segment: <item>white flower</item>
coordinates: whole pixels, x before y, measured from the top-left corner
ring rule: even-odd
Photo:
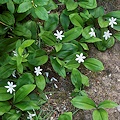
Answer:
[[[49,75],[49,72],[45,72],[46,77],[50,76]]]
[[[114,23],[116,26],[117,24],[116,20],[118,19],[112,17],[110,18],[109,19],[109,25],[113,28]]]
[[[13,77],[16,78],[16,73],[15,75],[16,70],[14,70],[12,74]]]
[[[27,111],[29,115],[27,118],[28,119],[33,120],[33,118],[31,118],[37,115],[35,114],[31,114],[31,113]]]
[[[106,41],[109,37],[110,39],[110,36],[113,34],[111,33],[110,33],[109,29],[106,33],[105,31],[103,36],[105,39]]]
[[[91,28],[91,32],[89,32],[91,38],[92,37],[96,37],[95,33],[93,28]]]
[[[76,57],[78,57],[74,60],[78,61],[78,63],[84,62],[84,59],[87,57],[83,56],[83,53],[79,54],[81,55],[76,54]]]
[[[55,38],[62,40],[63,36],[64,37],[66,36],[62,35],[63,31],[60,31],[60,32],[57,30],[55,31],[58,32],[53,34],[57,37]]]
[[[9,82],[8,80],[7,84],[9,85],[4,87],[9,89],[6,91],[11,93],[9,94],[13,94],[12,93],[14,90],[15,92],[14,87],[16,87],[16,85],[13,85],[13,82]]]
[[[14,55],[14,56],[18,56],[17,52],[15,51],[13,51]]]
[[[39,65],[38,67],[33,68],[35,69],[34,73],[36,73],[36,76],[42,75],[42,71],[41,73],[42,69],[41,70]]]

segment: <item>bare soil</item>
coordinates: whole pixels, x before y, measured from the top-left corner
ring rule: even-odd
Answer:
[[[118,40],[115,45],[111,48],[104,52],[101,52],[96,49],[93,45],[90,45],[89,57],[92,57],[97,58],[103,62],[105,69],[104,71],[98,73],[94,73],[80,68],[81,72],[83,70],[84,73],[88,76],[90,81],[90,85],[86,90],[90,98],[92,98],[97,104],[101,101],[106,100],[112,100],[119,104],[120,104],[120,43]],[[51,73],[50,77],[54,77],[57,78],[58,82],[55,81],[50,84],[46,87],[46,92],[50,92],[51,90],[51,94],[48,94],[48,101],[45,105],[46,111],[48,110],[49,112],[50,107],[48,106],[51,106],[54,111],[50,118],[50,120],[57,120],[58,116],[62,113],[68,111],[75,112],[76,110],[77,109],[73,107],[70,102],[71,98],[70,95],[71,91],[72,93],[73,87],[70,81],[69,77],[68,77],[65,79],[61,78],[55,74],[51,72]],[[120,0],[98,0],[98,4],[104,6],[106,12],[112,11],[115,10],[120,10]],[[80,110],[73,114],[73,120],[92,120],[92,111],[84,111]],[[107,109],[107,110],[109,114],[109,120],[120,120],[120,112],[118,112],[116,108],[112,109]],[[54,83],[59,87],[57,88],[55,88]]]

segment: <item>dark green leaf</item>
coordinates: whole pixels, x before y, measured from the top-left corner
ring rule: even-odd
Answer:
[[[73,40],[77,38],[81,35],[83,28],[81,27],[77,27],[73,28],[68,31],[64,33],[64,37],[65,36],[62,41],[64,42],[68,42]]]
[[[32,4],[31,1],[26,1],[22,3],[21,3],[18,8],[17,12],[19,13],[23,13],[27,11],[32,8]]]
[[[55,48],[56,52],[60,51],[62,47],[62,43],[57,43],[56,45],[55,43]]]
[[[23,111],[25,111],[34,110],[32,109],[37,110],[41,108],[35,103],[35,102],[31,100],[32,101],[23,101],[15,105],[16,107]]]
[[[52,66],[56,73],[58,73],[61,77],[65,78],[66,76],[66,72],[64,67],[59,64],[56,60],[56,58],[51,57],[50,59]]]
[[[114,34],[114,37],[118,40],[120,41],[120,32],[118,32]]]
[[[106,100],[104,101],[100,103],[99,102],[98,108],[113,108],[118,106],[118,104],[114,102],[109,100]]]
[[[0,102],[0,116],[9,111],[11,108],[10,104],[7,102]]]
[[[97,7],[97,3],[96,0],[81,0],[79,3],[79,4],[82,8],[91,9],[92,9]]]
[[[82,85],[81,76],[80,71],[76,69],[74,69],[72,70],[71,79],[72,83],[75,87],[76,88],[80,90]]]
[[[44,29],[47,31],[52,31],[56,29],[58,25],[59,21],[59,18],[57,13],[52,13],[54,14],[50,14],[48,19],[49,20],[45,21],[44,25]]]
[[[4,4],[8,2],[8,0],[0,0],[0,4]]]
[[[43,75],[38,75],[40,76],[35,76],[36,84],[39,89],[43,91],[46,85],[46,83],[45,79]]]
[[[93,113],[93,120],[108,120],[108,113],[103,109],[97,109],[99,110],[94,110]]]
[[[94,58],[89,58],[85,60],[83,64],[86,68],[92,71],[96,72],[104,70],[104,66],[103,66],[102,62]]]
[[[71,11],[77,8],[78,4],[78,3],[73,0],[67,0],[66,5],[67,10],[70,11]]]
[[[96,106],[93,100],[92,100],[86,96],[77,96],[71,100],[71,102],[73,105],[74,106],[77,108],[87,110],[95,109],[96,107]]]
[[[43,7],[36,7],[35,9],[35,13],[37,16],[39,18],[43,20],[48,20],[48,15],[47,10]]]
[[[5,11],[1,14],[0,15],[0,21],[1,21],[6,24],[9,25],[13,25],[15,23],[15,19],[13,14],[7,11]]]
[[[59,116],[58,120],[72,120],[72,112],[65,112]]]
[[[83,39],[79,42],[82,42],[93,43],[101,41],[103,41],[99,38],[95,37],[92,37],[88,39]]]
[[[99,26],[102,28],[108,27],[109,23],[109,21],[106,21],[102,18],[104,17],[99,17],[98,20]]]
[[[14,13],[15,8],[14,4],[12,0],[9,0],[7,3],[7,7],[10,12],[13,13]]]
[[[28,85],[24,85],[18,89],[15,95],[15,103],[17,103],[21,101],[31,92],[35,89],[36,85],[32,84],[26,84]],[[29,88],[29,89],[28,90],[28,88]]]
[[[34,0],[34,3],[37,5],[42,6],[47,5],[49,0]]]
[[[12,98],[14,96],[9,93],[7,93],[7,89],[4,87],[0,87],[0,101],[6,101]]]

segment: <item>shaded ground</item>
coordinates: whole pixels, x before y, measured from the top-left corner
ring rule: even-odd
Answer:
[[[86,88],[86,90],[90,97],[97,103],[98,103],[101,101],[108,99],[108,100],[112,100],[120,104],[120,42],[117,42],[114,47],[113,47],[105,52],[100,52],[93,46],[90,47],[91,50],[89,52],[89,57],[93,57],[97,58],[102,61],[105,67],[105,70],[101,72],[97,73],[93,73],[89,71],[84,71],[87,75],[89,77],[90,83],[90,87],[88,88]],[[45,109],[49,111],[51,105],[53,112],[51,116],[51,120],[57,120],[57,116],[58,116],[65,111],[70,111],[74,112],[76,109],[71,105],[70,100],[71,99],[70,94],[73,89],[73,87],[70,82],[70,80],[71,79],[67,78],[65,80],[51,73],[50,77],[51,76],[56,77],[58,80],[58,82],[55,82],[48,85],[46,91],[51,91],[51,94],[48,94],[48,102],[47,104],[46,102]],[[99,5],[103,5],[105,8],[106,12],[116,10],[120,10],[120,0],[108,0],[102,1],[104,0],[98,0]],[[77,111],[75,115],[74,113],[74,117],[73,120],[92,120],[92,111]],[[107,110],[109,114],[109,120],[120,120],[120,114],[117,110],[116,108],[114,109],[109,109]],[[55,88],[54,83],[59,87],[57,88]]]

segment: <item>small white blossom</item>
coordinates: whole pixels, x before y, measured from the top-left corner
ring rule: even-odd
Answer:
[[[16,73],[15,75],[16,70],[14,70],[12,74],[13,77],[16,78]]]
[[[57,88],[59,87],[54,83],[54,87]]]
[[[29,115],[27,118],[28,119],[33,120],[33,118],[31,118],[37,115],[35,114],[31,114],[31,113],[27,111]]]
[[[52,82],[53,80],[57,82],[58,80],[56,78],[52,77],[50,81]]]
[[[79,54],[81,55],[76,54],[76,57],[78,57],[74,60],[78,61],[78,63],[84,62],[84,59],[87,57],[83,56],[83,53]]]
[[[110,33],[109,29],[106,33],[105,31],[103,36],[105,39],[106,41],[109,37],[110,39],[110,36],[113,34],[111,33]]]
[[[117,19],[112,17],[110,18],[109,19],[109,24],[113,29],[113,25],[117,25],[116,19],[117,21]]]
[[[15,51],[13,51],[14,55],[13,53],[14,56],[18,56],[17,52]]]
[[[55,31],[58,32],[53,34],[57,37],[55,38],[62,40],[63,36],[64,37],[66,36],[62,35],[63,31],[60,31],[60,32],[57,30]]]
[[[46,99],[48,100],[49,99],[47,95],[45,95]]]
[[[15,92],[14,87],[16,87],[16,85],[13,85],[13,82],[9,82],[8,80],[7,84],[9,85],[4,87],[9,89],[6,91],[11,93],[9,94],[13,94],[12,93],[14,90]]]
[[[95,33],[93,28],[91,28],[91,32],[89,32],[91,38],[92,37],[96,37]]]
[[[42,69],[41,70],[39,65],[38,67],[33,68],[35,69],[34,73],[36,73],[36,76],[42,75],[42,71],[41,73]]]
[[[50,76],[49,75],[49,72],[45,72],[46,77]]]

